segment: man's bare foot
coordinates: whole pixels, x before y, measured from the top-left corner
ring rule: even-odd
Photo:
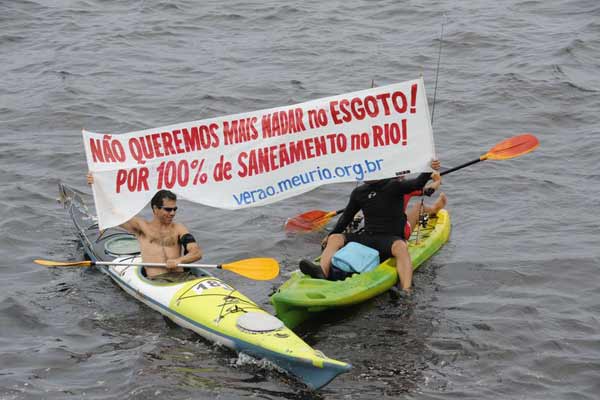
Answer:
[[[441,192],[438,199],[434,205],[437,209],[436,212],[442,209],[446,206],[447,202],[447,197],[444,192]]]
[[[431,206],[427,207],[426,212],[430,215],[435,216],[437,213],[439,211],[445,207],[447,203],[447,196],[442,191],[439,196],[435,203]]]

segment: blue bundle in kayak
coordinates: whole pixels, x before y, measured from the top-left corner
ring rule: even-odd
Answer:
[[[380,264],[379,253],[378,251],[369,247],[356,242],[351,242],[336,252],[332,259],[332,264],[339,269],[351,273],[358,273],[367,272],[375,268]]]

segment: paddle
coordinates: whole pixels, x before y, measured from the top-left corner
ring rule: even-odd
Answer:
[[[293,218],[288,219],[285,224],[285,230],[290,231],[311,231],[320,229],[330,221],[334,217],[338,215],[344,211],[344,209],[339,209],[341,210],[326,212],[328,211],[316,210],[312,210],[299,215]]]
[[[476,159],[453,168],[441,172],[440,175],[444,175],[458,170],[484,160],[503,160],[515,158],[528,153],[538,147],[539,143],[538,139],[533,134],[523,134],[509,138],[497,144],[485,154]]]
[[[500,142],[483,155],[476,159],[444,171],[439,174],[445,175],[484,160],[505,160],[521,156],[534,150],[539,144],[538,138],[531,134],[522,134],[504,140]],[[319,230],[325,226],[331,219],[344,211],[342,208],[341,210],[333,211],[312,210],[288,219],[285,224],[285,231],[309,232]]]
[[[255,280],[270,280],[278,276],[279,272],[279,265],[276,259],[268,258],[250,258],[237,261],[231,263],[214,265],[212,264],[180,264],[177,266],[188,268],[214,268],[227,270],[248,278]],[[138,262],[140,263],[90,261],[62,262],[37,259],[33,262],[48,267],[88,267],[96,265],[112,265],[160,267],[166,267],[165,263],[154,263]]]

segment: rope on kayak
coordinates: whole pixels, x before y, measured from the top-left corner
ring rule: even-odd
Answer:
[[[250,302],[234,296],[231,296],[231,294],[238,290],[234,288],[228,294],[223,297],[224,300],[220,310],[217,318],[214,322],[219,323],[225,316],[239,312],[247,313],[248,311],[244,308],[237,305],[239,304],[233,304],[233,307],[228,308],[224,314],[223,311],[226,305],[231,304],[230,300],[236,300],[239,302],[246,303],[252,307],[248,308],[255,308],[260,309],[257,305]]]
[[[129,268],[133,267],[133,265],[127,265],[129,266],[125,266],[120,272],[119,270],[119,274],[122,278]],[[126,258],[124,258],[120,261],[126,262],[127,261],[131,261],[135,260],[138,256],[137,255],[133,255]],[[144,277],[142,269],[140,267],[140,272]]]
[[[214,322],[219,323],[224,316],[223,311],[228,299],[232,299],[233,297],[230,295],[233,293],[238,289],[232,288],[232,289],[225,297],[224,295],[224,300],[220,310],[217,318]]]
[[[193,285],[176,298],[178,302],[184,300],[196,297],[200,297],[215,296],[222,297],[224,301],[220,306],[219,314],[215,320],[218,324],[226,315],[231,314],[238,312],[249,312],[245,310],[250,308],[260,309],[260,307],[254,303],[249,300],[234,296],[231,295],[238,290],[233,288],[228,294],[213,294],[205,293],[199,294],[195,293],[192,295],[185,295],[193,289],[194,285]],[[233,306],[225,310],[225,306],[232,304],[232,299],[238,303],[242,303],[243,307],[237,304],[233,304]]]

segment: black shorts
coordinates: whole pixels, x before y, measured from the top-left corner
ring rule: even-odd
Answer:
[[[348,233],[344,234],[345,238],[345,244],[352,242],[356,242],[377,250],[379,253],[381,263],[392,256],[391,251],[393,243],[398,240],[406,241],[403,237],[395,235],[378,234],[374,234],[366,232],[362,232],[360,233]]]

